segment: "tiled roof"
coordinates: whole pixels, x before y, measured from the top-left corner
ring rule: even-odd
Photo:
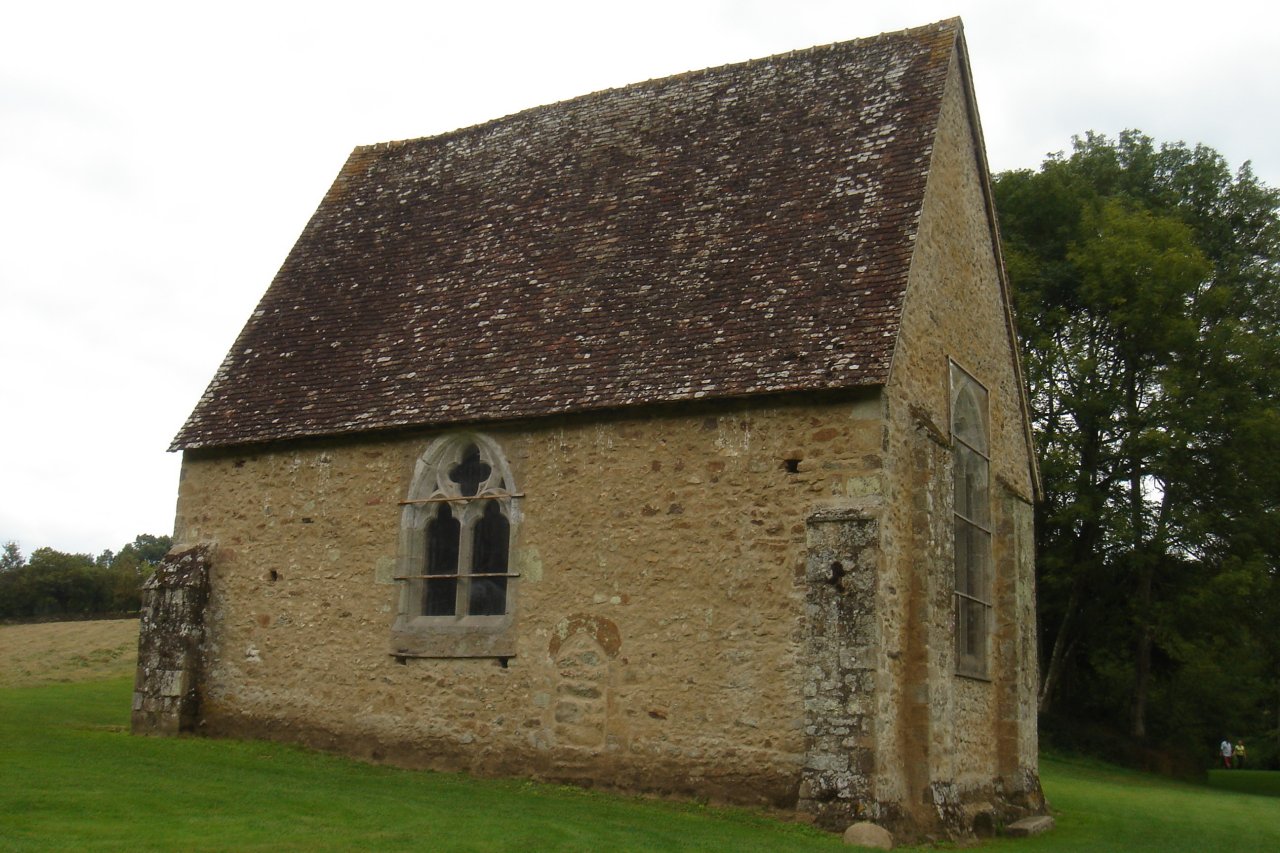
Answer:
[[[359,147],[353,152],[173,444],[179,450],[412,426],[518,418],[656,403],[879,384],[885,381],[896,336],[946,72],[960,32],[958,19],[929,26],[606,90],[432,138]]]

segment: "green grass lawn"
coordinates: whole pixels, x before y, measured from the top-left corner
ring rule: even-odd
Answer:
[[[1157,851],[1207,853],[1211,851],[1280,851],[1280,800],[1266,795],[1280,774],[1259,772],[1248,793],[1220,790],[1215,779],[1213,786],[1196,785],[1122,769],[1091,760],[1041,759],[1042,783],[1053,808],[1057,826],[1053,832],[1031,839],[1000,839],[991,847],[1022,851]]]
[[[0,850],[126,849],[131,850],[568,850],[719,850],[808,851],[841,849],[838,839],[804,825],[785,823],[747,811],[707,809],[695,805],[617,797],[570,788],[515,781],[475,780],[460,775],[412,772],[365,764],[279,744],[186,738],[144,738],[127,735],[130,680],[0,689]]]
[[[134,738],[126,733],[131,682],[118,680],[0,689],[0,850],[128,849],[137,850],[636,850],[796,851],[845,849],[837,837],[749,812],[616,796],[518,781],[473,780],[459,775],[411,772],[366,764],[277,744],[197,739]],[[1189,785],[1089,762],[1047,759],[1042,763],[1043,782],[1056,813],[1058,829],[1035,839],[987,841],[985,849],[1160,851],[1280,850],[1280,798],[1256,794],[1276,793],[1278,774],[1249,771],[1214,774],[1212,787]]]
[[[1248,769],[1243,770],[1210,770],[1209,775],[1209,785],[1215,789],[1276,797],[1280,797],[1280,773]]]

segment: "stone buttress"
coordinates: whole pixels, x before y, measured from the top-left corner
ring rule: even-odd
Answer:
[[[205,609],[209,594],[210,549],[205,545],[166,555],[152,576],[144,583],[135,687],[132,708],[131,729],[136,734],[171,735],[194,730],[198,719]]]

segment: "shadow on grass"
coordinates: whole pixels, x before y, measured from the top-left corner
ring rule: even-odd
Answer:
[[[1209,786],[1217,790],[1273,797],[1280,797],[1280,772],[1244,769],[1232,770],[1222,770],[1209,771]]]

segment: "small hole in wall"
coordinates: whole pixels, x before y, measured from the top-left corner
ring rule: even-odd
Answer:
[[[273,583],[277,582],[279,578],[279,574],[276,570],[272,569],[269,573],[269,582]]]
[[[799,465],[801,460],[797,458],[783,460],[783,466],[786,472],[790,474],[795,474],[799,473]]]
[[[834,586],[839,586],[842,579],[847,573],[841,563],[837,561],[832,563],[830,568],[831,574],[829,583]]]
[[[234,468],[240,468],[244,467],[246,460],[242,459],[234,461]]]
[[[407,665],[407,658],[404,656],[398,655],[394,657],[395,663],[402,666]]]
[[[312,524],[314,520],[310,517],[304,517],[301,519],[301,523],[306,524]]]
[[[505,657],[497,657],[497,662],[500,667],[504,669],[508,668],[509,658]]]

